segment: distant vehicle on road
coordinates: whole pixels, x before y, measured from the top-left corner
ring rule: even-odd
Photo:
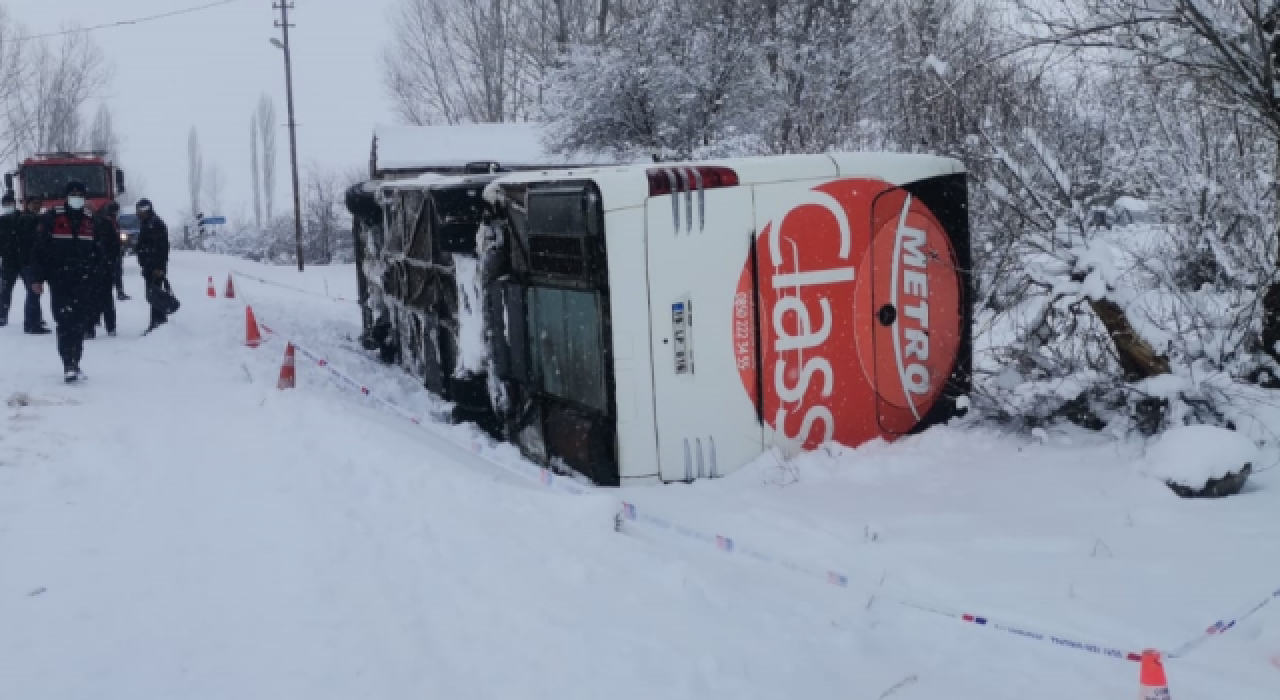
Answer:
[[[140,221],[136,213],[127,214],[121,213],[118,218],[119,227],[121,231],[122,247],[124,254],[126,255],[134,251],[140,230]]]

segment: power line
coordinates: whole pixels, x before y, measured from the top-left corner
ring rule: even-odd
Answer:
[[[136,25],[181,15],[189,14],[233,3],[238,0],[219,0],[207,4],[159,14],[87,27],[77,28],[41,34],[18,37],[12,40],[18,42],[69,35],[69,34],[84,33],[109,28]]]

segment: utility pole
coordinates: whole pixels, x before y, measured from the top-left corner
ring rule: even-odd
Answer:
[[[296,127],[292,83],[291,56],[289,41],[289,29],[293,26],[288,23],[288,11],[293,8],[293,4],[287,0],[282,0],[278,3],[273,3],[273,8],[280,10],[281,19],[275,22],[275,26],[283,31],[283,43],[273,38],[271,42],[283,51],[285,66],[288,116],[295,224],[296,253],[299,271],[304,271],[301,214],[296,142]]]

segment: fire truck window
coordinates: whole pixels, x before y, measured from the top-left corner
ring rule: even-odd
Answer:
[[[596,295],[591,292],[534,287],[529,289],[528,316],[529,352],[538,383],[543,391],[603,412],[607,410],[604,379],[604,363],[599,305]]]
[[[22,181],[25,195],[35,195],[45,199],[60,199],[64,197],[66,184],[71,181],[78,181],[84,184],[89,197],[105,197],[107,192],[106,168],[101,165],[44,165],[27,167],[22,170]]]

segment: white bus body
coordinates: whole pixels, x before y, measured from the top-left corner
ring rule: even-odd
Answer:
[[[487,303],[483,321],[493,361],[483,381],[495,419],[488,428],[543,463],[570,467],[603,484],[688,481],[725,476],[775,447],[790,453],[831,442],[852,445],[911,433],[953,416],[969,386],[970,346],[968,225],[964,168],[954,159],[901,154],[831,154],[500,174],[482,181],[454,178],[389,185],[381,196],[388,203],[404,188],[484,190],[486,213],[473,250],[454,245],[452,256],[477,256]],[[425,325],[440,324],[448,312],[425,315]]]

